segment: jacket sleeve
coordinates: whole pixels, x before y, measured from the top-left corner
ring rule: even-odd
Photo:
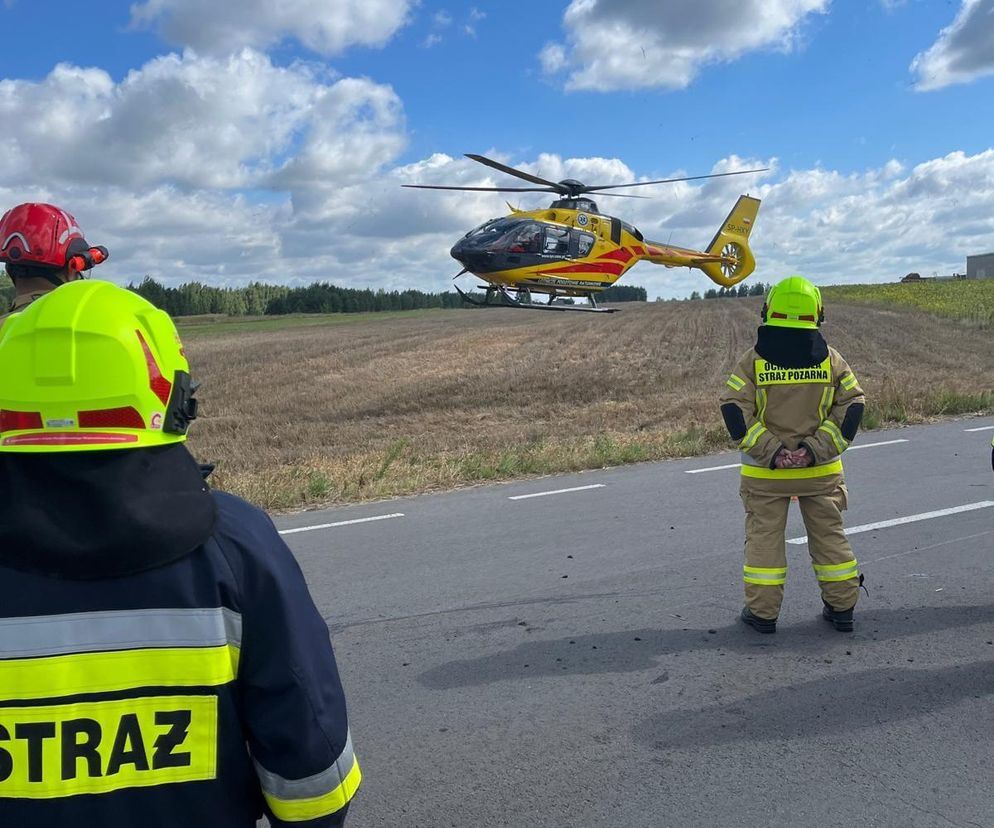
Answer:
[[[346,812],[362,778],[352,747],[344,695],[327,626],[315,606],[298,565],[267,516],[260,512],[253,523],[242,569],[243,630],[239,674],[248,747],[254,762],[272,827],[303,826],[310,828],[336,828],[343,825]]]
[[[722,417],[730,436],[738,445],[739,450],[747,453],[758,464],[772,469],[775,456],[782,447],[782,442],[768,430],[758,415],[754,360],[751,352],[742,358],[727,380],[720,401]]]
[[[821,405],[821,421],[816,431],[802,442],[812,452],[816,463],[822,463],[840,455],[849,447],[859,428],[865,407],[865,395],[855,375],[844,359],[836,351],[831,350],[834,385],[827,389]]]

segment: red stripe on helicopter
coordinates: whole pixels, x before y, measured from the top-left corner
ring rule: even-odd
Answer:
[[[598,256],[598,260],[609,259],[615,260],[626,263],[633,258],[632,252],[626,248],[620,248],[620,249],[607,252]]]
[[[533,271],[536,273],[542,274],[559,273],[608,273],[613,275],[620,276],[624,270],[624,265],[607,262],[591,262],[591,263],[571,265]]]
[[[640,245],[634,245],[632,249],[636,256],[642,256],[646,255],[646,248]]]

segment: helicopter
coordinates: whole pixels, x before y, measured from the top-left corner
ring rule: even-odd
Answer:
[[[727,288],[739,283],[753,272],[756,263],[748,244],[761,200],[742,194],[704,252],[646,240],[637,227],[602,212],[588,193],[614,197],[646,198],[642,196],[604,191],[610,190],[762,172],[767,168],[622,184],[588,186],[573,178],[555,182],[506,165],[481,155],[467,153],[465,157],[538,186],[522,187],[493,187],[404,184],[406,188],[493,192],[552,192],[560,196],[546,209],[525,211],[508,204],[511,215],[489,220],[467,233],[449,251],[463,267],[454,279],[469,273],[484,281],[482,301],[454,286],[464,300],[474,305],[560,311],[615,312],[617,308],[597,306],[596,295],[612,285],[637,262],[644,260],[671,268],[684,266],[702,270],[713,282]],[[532,293],[548,296],[546,302],[533,302]],[[589,305],[571,304],[574,298],[586,298]]]

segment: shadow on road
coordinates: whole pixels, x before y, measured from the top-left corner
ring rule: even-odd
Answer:
[[[661,750],[710,747],[734,742],[783,740],[832,735],[872,727],[888,726],[904,720],[952,706],[968,698],[984,698],[994,694],[994,661],[982,661],[966,665],[928,669],[885,668],[832,676],[830,680],[818,679],[784,687],[769,689],[727,705],[717,705],[696,710],[674,710],[642,720],[632,731],[635,740],[652,748]]]
[[[472,659],[452,661],[423,672],[417,680],[430,689],[449,689],[539,677],[634,672],[654,668],[657,656],[712,650],[722,652],[754,653],[768,651],[816,653],[838,645],[843,639],[819,618],[805,623],[784,626],[775,636],[762,636],[738,623],[710,630],[700,629],[668,630],[646,629],[590,634],[551,640],[528,641],[511,649]],[[870,610],[859,613],[856,633],[844,639],[857,646],[864,642],[892,640],[944,630],[994,622],[994,606],[985,605]],[[978,644],[983,645],[987,640],[978,635]]]

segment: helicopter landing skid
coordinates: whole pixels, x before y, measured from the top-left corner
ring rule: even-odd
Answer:
[[[551,300],[547,303],[523,302],[513,297],[502,287],[487,289],[485,301],[480,301],[470,296],[460,289],[457,285],[453,285],[465,302],[480,307],[511,307],[520,309],[565,312],[604,313],[612,313],[617,312],[618,308],[602,308],[593,304],[589,306],[579,305],[553,304]],[[503,301],[491,302],[491,297],[498,293]]]

